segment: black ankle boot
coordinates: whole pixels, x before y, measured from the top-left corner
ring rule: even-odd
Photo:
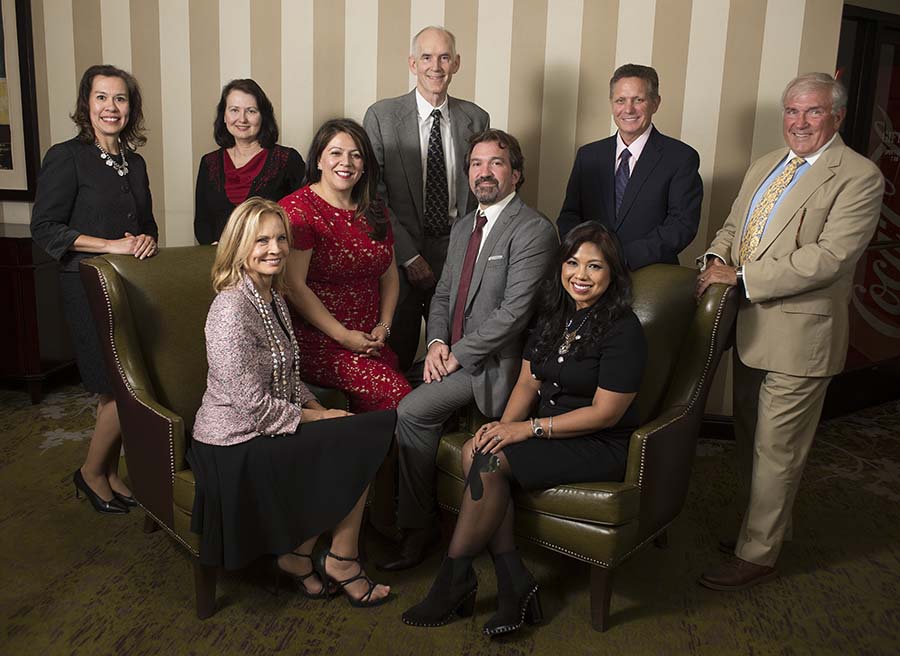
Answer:
[[[409,625],[424,627],[436,627],[446,624],[452,619],[454,612],[461,617],[468,617],[472,615],[477,591],[477,579],[472,564],[472,557],[455,558],[445,557],[429,592],[423,601],[403,613],[402,618],[403,622]]]
[[[494,562],[498,585],[498,612],[483,626],[483,631],[486,635],[491,636],[509,633],[520,628],[524,622],[531,624],[540,623],[543,619],[538,592],[538,585],[523,563],[517,551],[512,551],[494,556]]]

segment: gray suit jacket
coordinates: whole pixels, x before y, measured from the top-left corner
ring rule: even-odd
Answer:
[[[405,95],[376,102],[367,111],[364,118],[364,126],[372,143],[382,172],[379,191],[390,210],[395,242],[395,253],[399,263],[405,262],[421,252],[423,245],[423,206],[424,174],[422,167],[415,89]],[[476,202],[469,189],[464,163],[469,137],[489,127],[489,114],[471,102],[449,97],[448,102],[451,130],[458,166],[456,188],[457,217],[462,217],[475,208]]]
[[[547,218],[527,206],[517,194],[505,208],[488,234],[477,259],[465,306],[464,336],[450,348],[463,368],[473,376],[474,399],[485,416],[500,416],[519,374],[525,330],[532,315],[539,286],[553,260],[559,242],[555,228]],[[439,339],[449,344],[453,312],[456,305],[461,272],[469,239],[474,227],[475,211],[453,224],[444,268],[431,303],[427,331],[428,342]]]

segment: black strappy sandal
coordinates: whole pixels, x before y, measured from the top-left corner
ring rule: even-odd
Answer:
[[[326,596],[330,597],[336,590],[331,589],[331,581],[342,590],[347,597],[351,606],[365,608],[378,606],[394,599],[394,595],[390,593],[382,598],[371,599],[372,594],[378,584],[374,582],[365,574],[359,557],[350,558],[337,555],[329,550],[322,550],[315,562],[315,569],[327,589]],[[337,580],[326,573],[325,564],[327,557],[344,562],[357,562],[360,571],[352,577],[342,580]],[[351,595],[346,586],[358,580],[365,580],[368,585],[368,591],[358,599]]]
[[[286,577],[294,581],[297,585],[298,590],[303,597],[310,599],[321,599],[328,598],[330,595],[328,588],[331,587],[323,577],[319,576],[322,585],[322,589],[315,593],[310,591],[306,586],[305,581],[311,577],[318,574],[316,567],[316,563],[311,554],[304,554],[293,550],[290,554],[297,557],[308,559],[312,566],[311,572],[301,575],[295,574],[281,568],[278,564],[278,556],[274,557],[272,563],[275,579],[275,585],[273,594],[277,595],[281,578]]]

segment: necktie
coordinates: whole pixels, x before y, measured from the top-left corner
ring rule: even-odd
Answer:
[[[753,210],[746,224],[740,243],[739,264],[743,264],[750,259],[759,243],[769,216],[779,198],[793,178],[796,171],[806,161],[802,158],[794,157],[784,169],[772,182],[766,190],[758,204]]]
[[[445,159],[441,133],[441,110],[435,109],[431,114],[433,121],[429,137],[426,161],[427,168],[426,172],[424,214],[424,231],[426,236],[443,236],[449,234],[450,228],[448,217],[449,196],[448,191]]]
[[[463,335],[464,315],[468,293],[471,284],[476,260],[481,243],[483,232],[487,219],[483,212],[479,210],[476,215],[475,227],[469,240],[460,276],[460,280],[453,313],[451,328],[451,345],[457,342]]]
[[[627,148],[620,154],[620,163],[615,175],[615,201],[616,215],[618,215],[622,200],[630,178],[630,167],[628,163],[631,156],[630,152]]]

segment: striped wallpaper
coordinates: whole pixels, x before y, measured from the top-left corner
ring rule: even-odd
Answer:
[[[73,135],[72,112],[79,75],[90,64],[104,62],[133,71],[143,87],[149,141],[141,152],[147,160],[162,245],[192,244],[193,186],[199,157],[214,147],[211,122],[221,86],[234,77],[253,77],[265,88],[276,108],[283,142],[304,153],[319,122],[341,114],[361,120],[366,108],[377,99],[402,94],[413,86],[406,62],[411,36],[426,24],[444,24],[456,34],[462,66],[451,87],[451,94],[476,101],[490,113],[492,123],[521,139],[527,160],[526,201],[554,219],[558,213],[577,146],[613,133],[606,83],[615,66],[628,62],[651,64],[660,71],[662,104],[654,120],[659,130],[688,142],[700,152],[705,194],[700,234],[683,255],[685,263],[699,253],[725,218],[749,161],[781,143],[778,100],[784,84],[799,72],[834,70],[843,1],[837,0],[299,0],[32,0],[41,151]],[[27,223],[30,209],[25,203],[2,203],[2,221]]]

